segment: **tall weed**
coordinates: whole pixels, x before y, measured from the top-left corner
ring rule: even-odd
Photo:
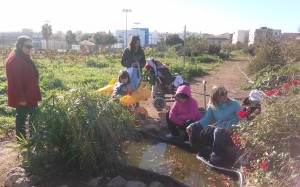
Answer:
[[[55,169],[75,169],[89,173],[99,171],[109,174],[113,173],[124,161],[120,145],[124,141],[135,137],[136,133],[131,124],[133,118],[129,111],[118,103],[110,102],[107,97],[93,95],[83,90],[78,90],[67,94],[63,97],[58,97],[54,95],[43,102],[34,124],[35,130],[32,137],[28,143],[28,159],[33,166],[51,166]]]

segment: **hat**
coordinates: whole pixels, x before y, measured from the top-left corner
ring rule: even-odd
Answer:
[[[252,101],[260,101],[261,99],[261,95],[259,90],[255,89],[256,90],[252,90],[249,95],[249,99]]]

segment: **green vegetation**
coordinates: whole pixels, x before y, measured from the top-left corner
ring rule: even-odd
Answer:
[[[295,186],[295,182],[299,179],[300,157],[300,149],[299,145],[300,139],[300,107],[299,93],[300,87],[299,83],[300,77],[299,51],[300,41],[277,41],[269,33],[265,39],[247,49],[253,48],[247,52],[251,55],[256,55],[253,57],[247,73],[254,78],[254,85],[247,84],[243,85],[244,88],[257,89],[264,91],[266,95],[262,103],[263,109],[261,114],[251,122],[247,121],[243,121],[237,130],[237,135],[245,151],[246,163],[250,164],[246,170],[248,182],[251,186],[273,186],[277,187],[286,186]]]
[[[98,172],[109,174],[115,173],[123,162],[124,164],[123,154],[120,147],[123,142],[139,137],[133,127],[134,117],[127,109],[118,103],[110,101],[109,97],[96,94],[94,91],[108,84],[111,79],[117,77],[119,70],[123,69],[120,63],[120,59],[121,55],[120,51],[105,53],[101,55],[95,55],[71,52],[61,53],[51,50],[33,54],[33,58],[40,72],[40,85],[43,96],[43,100],[40,105],[38,113],[34,122],[34,129],[31,138],[27,141],[23,139],[21,149],[25,162],[29,164],[33,173],[46,174],[72,170],[83,172],[87,174]],[[189,79],[195,76],[200,76],[206,74],[207,70],[211,69],[219,63],[204,64],[197,62],[191,63],[188,57],[185,64],[182,63],[183,58],[179,57],[173,47],[169,49],[164,53],[160,53],[155,50],[149,49],[145,50],[147,57],[152,56],[166,64],[170,64],[170,69],[172,73],[182,73],[184,78]],[[1,69],[0,90],[0,111],[1,115],[0,120],[1,124],[0,129],[1,138],[5,138],[12,134],[15,127],[14,122],[14,110],[6,106],[6,81],[4,69]],[[145,71],[144,79],[146,80],[147,71]],[[45,172],[45,165],[47,169]]]
[[[52,172],[68,170],[84,171],[87,175],[96,172],[101,172],[107,174],[111,174],[117,170],[121,163],[125,161],[121,150],[120,143],[138,136],[133,128],[132,124],[133,118],[128,109],[127,110],[117,102],[112,102],[106,97],[92,94],[83,90],[78,90],[69,92],[62,96],[53,95],[45,100],[40,107],[34,124],[34,132],[32,137],[29,141],[23,140],[24,146],[28,148],[26,154],[26,159],[34,169],[42,173],[45,166],[49,166]]]

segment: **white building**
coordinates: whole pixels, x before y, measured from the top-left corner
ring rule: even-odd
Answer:
[[[238,42],[242,44],[246,44],[248,45],[250,38],[249,39],[250,34],[250,30],[238,30],[235,34],[234,32],[233,38],[233,42],[232,40],[233,44],[239,43]]]
[[[118,41],[118,43],[113,46],[116,48],[123,48],[127,47],[128,43],[129,40],[132,35],[136,35],[140,37],[140,43],[143,48],[149,46],[149,38],[150,34],[149,33],[149,29],[147,28],[133,28],[129,30],[127,30],[127,37],[126,34],[126,30],[116,30],[116,38]]]

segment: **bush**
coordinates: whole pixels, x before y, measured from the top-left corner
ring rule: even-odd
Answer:
[[[206,55],[200,55],[202,56],[193,57],[194,61],[193,59],[194,62],[209,63],[215,63],[221,60],[220,59],[218,56]]]
[[[299,171],[300,163],[299,154],[300,156],[300,122],[300,102],[298,81],[295,80],[285,83],[283,88],[277,88],[272,92],[266,92],[269,96],[263,106],[264,109],[262,114],[257,117],[253,122],[246,122],[238,128],[238,135],[248,157],[251,168],[249,168],[251,172],[247,173],[248,182],[253,186],[272,186],[276,187],[287,186],[292,186],[295,181],[300,175]]]
[[[47,166],[51,166],[52,171],[66,169],[73,169],[89,173],[98,171],[108,174],[112,174],[116,169],[120,167],[120,163],[124,163],[123,156],[120,145],[124,141],[135,137],[135,131],[131,125],[133,118],[129,111],[118,103],[110,102],[107,97],[91,95],[85,91],[76,91],[62,97],[57,97],[53,96],[42,103],[40,110],[34,123],[35,130],[31,138],[28,143],[28,150],[27,159],[33,168],[37,169],[41,169]]]
[[[101,68],[109,66],[108,65],[104,63],[99,62],[94,60],[87,60],[86,63],[87,67],[94,67]]]
[[[170,71],[173,73],[177,73],[181,74],[183,78],[189,81],[193,78],[198,76],[202,76],[207,74],[207,72],[202,68],[200,64],[186,64],[185,67],[181,64],[175,64],[170,67]]]

